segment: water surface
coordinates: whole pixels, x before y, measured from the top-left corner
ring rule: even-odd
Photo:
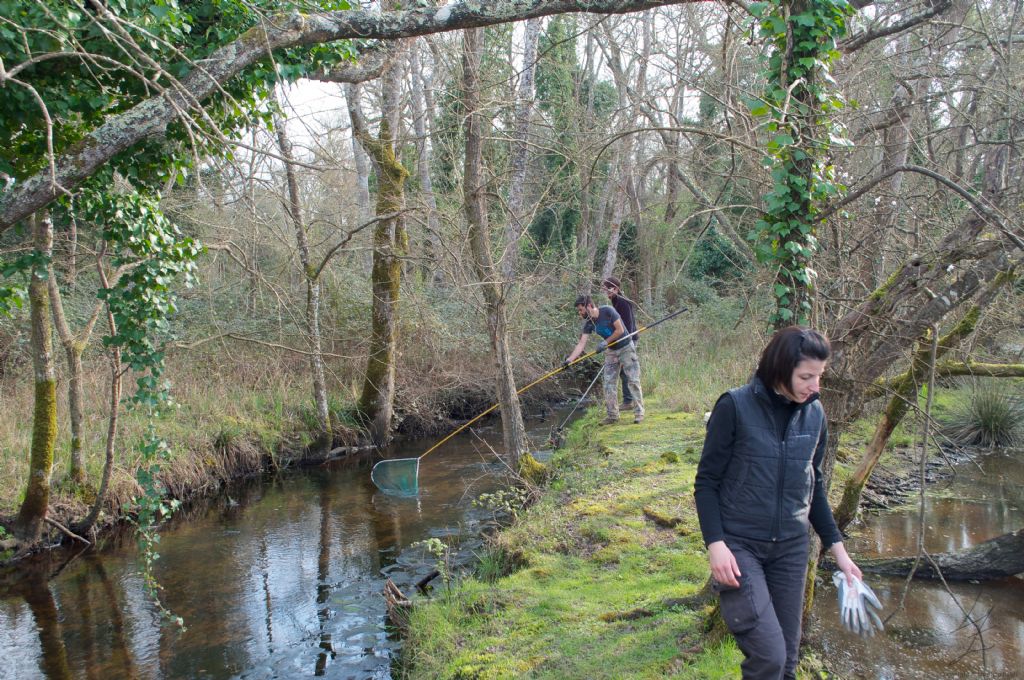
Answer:
[[[138,573],[134,540],[127,536],[108,539],[106,548],[84,552],[61,568],[54,559],[15,583],[0,588],[0,678],[287,678],[313,676],[332,678],[388,678],[400,643],[387,624],[382,589],[388,576],[407,594],[414,594],[416,582],[433,570],[435,558],[410,545],[433,536],[453,544],[455,561],[467,562],[483,543],[480,535],[495,519],[489,511],[473,507],[472,499],[499,486],[506,470],[489,447],[500,448],[500,426],[491,425],[451,440],[421,462],[419,497],[405,498],[384,495],[371,484],[368,472],[380,454],[362,456],[257,480],[186,511],[162,533],[156,570],[164,604],[187,623],[185,632],[163,625]],[[418,456],[434,443],[433,439],[382,452],[389,457]],[[532,436],[539,442],[547,436],[552,422],[536,423]],[[48,571],[60,568],[60,574],[47,580]]]
[[[869,575],[865,578],[885,605],[885,615],[895,614],[887,621],[885,634],[864,640],[850,634],[839,625],[836,592],[830,580],[818,588],[814,621],[807,633],[821,642],[830,660],[838,661],[848,677],[874,680],[997,679],[1024,679],[1024,580],[1018,577],[986,582],[951,582],[949,593],[940,582],[913,580],[904,598],[905,579]],[[929,487],[925,499],[924,527],[919,520],[917,502],[899,510],[867,514],[846,544],[853,557],[916,556],[920,531],[926,550],[932,554],[957,551],[1024,527],[1024,451],[1002,451],[979,456],[976,463],[957,464],[955,475]],[[968,622],[965,611],[978,621],[975,625]]]

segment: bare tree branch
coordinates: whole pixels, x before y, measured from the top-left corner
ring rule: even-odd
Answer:
[[[37,173],[0,194],[0,233],[54,200],[61,191],[72,191],[112,158],[140,141],[160,134],[194,102],[201,102],[242,70],[267,56],[267,50],[307,46],[345,39],[374,39],[391,40],[461,29],[485,26],[556,14],[585,12],[618,14],[697,1],[688,0],[531,0],[484,3],[465,0],[440,7],[386,12],[360,11],[339,11],[311,14],[296,12],[268,18],[265,24],[251,29],[229,44],[215,51],[202,64],[179,81],[177,86],[142,102],[121,114],[112,117],[65,153],[53,160],[54,171]]]
[[[840,52],[851,53],[880,38],[897,34],[906,31],[939,15],[951,8],[953,4],[952,0],[939,0],[928,9],[889,26],[861,33],[841,42],[839,46]]]

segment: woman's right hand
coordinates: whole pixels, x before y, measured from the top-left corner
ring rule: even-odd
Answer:
[[[721,585],[734,588],[741,587],[738,579],[741,575],[737,562],[733,554],[724,541],[717,541],[708,545],[708,556],[713,578]]]

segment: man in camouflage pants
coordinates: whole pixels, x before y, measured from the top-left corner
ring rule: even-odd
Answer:
[[[598,352],[606,351],[602,378],[607,415],[601,424],[610,425],[619,421],[619,408],[617,396],[617,387],[620,371],[626,375],[630,393],[633,397],[634,423],[641,423],[644,418],[643,398],[640,383],[640,365],[631,339],[618,340],[627,334],[620,316],[612,306],[604,305],[599,307],[594,304],[590,296],[579,296],[575,303],[577,312],[584,321],[579,341],[563,364],[568,365],[582,355],[591,334],[596,332],[602,339],[596,348]]]

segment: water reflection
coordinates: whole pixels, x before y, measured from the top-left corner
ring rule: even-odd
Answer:
[[[815,604],[815,620],[807,633],[820,641],[831,662],[837,662],[849,677],[876,680],[954,678],[1007,679],[1024,677],[1024,580],[1015,578],[977,583],[949,583],[960,604],[937,582],[914,580],[910,585],[903,610],[896,612],[904,591],[904,579],[869,575],[867,579],[886,606],[887,621],[885,635],[865,640],[849,634],[839,625],[835,590],[829,581],[819,588]],[[977,464],[958,465],[955,477],[932,486],[925,501],[925,525],[920,525],[917,506],[865,517],[864,524],[856,528],[847,543],[853,554],[868,557],[916,554],[920,531],[926,548],[931,554],[961,550],[1024,526],[1024,462],[1020,453],[996,452],[979,459]],[[977,627],[968,622],[962,607],[978,622]]]
[[[59,567],[48,562],[0,586],[0,678],[135,678],[286,678],[304,676],[344,678],[389,678],[391,661],[401,644],[387,630],[381,589],[387,576],[412,595],[413,585],[433,568],[433,558],[407,546],[428,537],[460,536],[457,553],[466,556],[481,545],[477,533],[493,518],[470,505],[473,498],[496,487],[503,469],[477,435],[498,449],[501,431],[490,428],[447,443],[421,466],[420,496],[410,500],[380,494],[368,479],[374,455],[281,475],[239,488],[205,506],[190,508],[176,524],[163,532],[156,571],[166,606],[188,624],[184,632],[160,623],[159,614],[148,600],[136,567],[134,542],[128,537],[108,537],[105,548],[70,561],[56,578],[48,578]],[[417,443],[385,455],[414,456],[426,447]]]

